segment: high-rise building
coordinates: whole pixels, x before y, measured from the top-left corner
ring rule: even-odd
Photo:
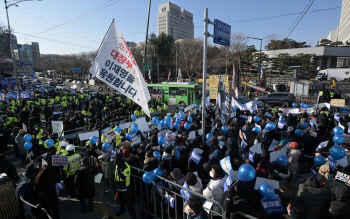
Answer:
[[[323,39],[327,39],[333,42],[340,41],[344,42],[342,43],[350,42],[350,0],[343,0],[342,2],[342,6],[340,20],[339,25],[337,28],[337,29],[330,31],[329,35],[326,37],[321,38],[321,40]]]
[[[194,38],[194,31],[193,14],[178,6],[171,2],[168,2],[163,4],[159,5],[159,12],[157,16],[158,35],[162,33],[173,36],[174,40],[190,38]]]

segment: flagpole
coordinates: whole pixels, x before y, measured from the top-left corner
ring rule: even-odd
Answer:
[[[207,47],[208,29],[208,8],[205,8],[204,13],[204,32],[203,54],[203,76],[202,99],[204,100],[206,96],[206,85],[207,65]],[[202,141],[205,142],[206,135],[205,128],[206,127],[205,123],[206,121],[205,114],[206,106],[205,108],[203,104],[202,109]]]

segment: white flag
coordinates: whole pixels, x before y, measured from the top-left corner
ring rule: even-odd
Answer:
[[[148,72],[149,75],[149,79],[151,83],[151,73],[149,69],[149,74]]]
[[[329,141],[323,141],[325,142],[321,142],[317,148],[316,151],[320,150],[322,148],[326,147]]]
[[[93,63],[90,69],[90,73],[92,74],[108,85],[126,96],[139,105],[149,117],[150,116],[148,102],[151,98],[145,82],[140,70],[135,60],[124,39],[113,21],[100,47]]]

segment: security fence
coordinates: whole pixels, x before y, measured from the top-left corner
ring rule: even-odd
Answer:
[[[186,218],[186,214],[188,213],[187,202],[186,198],[182,195],[180,191],[185,191],[192,195],[199,197],[204,203],[210,203],[211,208],[209,209],[203,208],[208,214],[210,218],[226,218],[226,211],[220,203],[212,199],[206,197],[199,193],[193,191],[174,182],[159,176],[156,176],[154,181],[150,184],[145,184],[142,178],[143,175],[146,171],[131,166],[131,175],[129,192],[136,208],[145,216],[149,216],[155,218]],[[112,161],[100,161],[99,172],[103,174],[103,177],[101,182],[104,187],[106,192],[117,192],[117,184],[114,178],[115,166]],[[236,212],[240,215],[252,219],[256,219],[256,218],[241,212]],[[96,162],[96,158],[90,157],[90,163],[93,164]]]

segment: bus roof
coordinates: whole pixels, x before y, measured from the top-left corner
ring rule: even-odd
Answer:
[[[185,82],[172,82],[168,83],[164,83],[152,84],[147,84],[147,87],[186,87],[193,88],[198,86],[202,86],[202,84],[194,83],[189,82],[191,83]]]

